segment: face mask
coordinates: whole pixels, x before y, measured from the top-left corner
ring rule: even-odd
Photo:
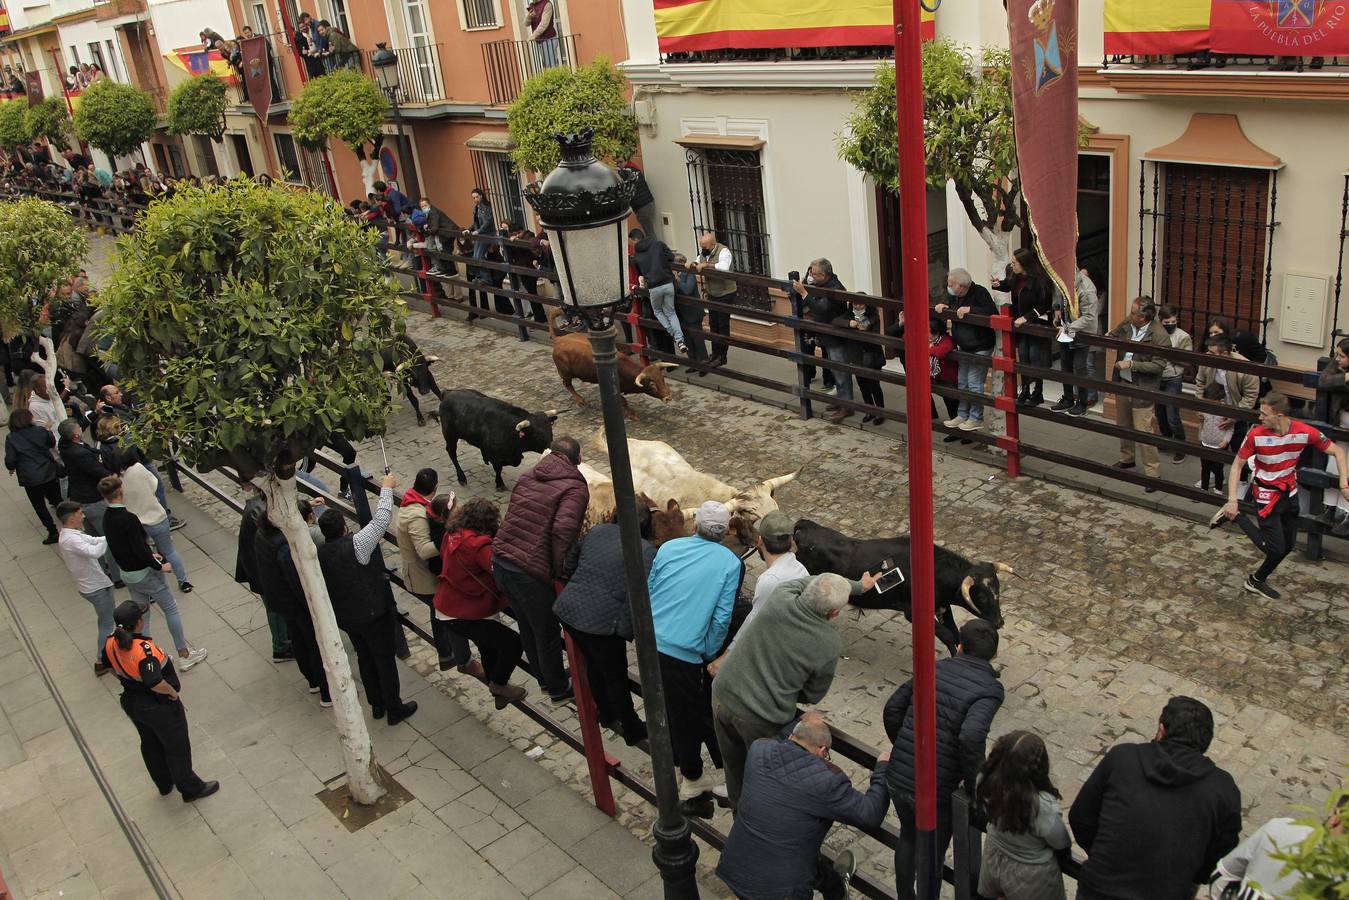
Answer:
[[[1172,334],[1176,331],[1178,326],[1175,324],[1163,325],[1165,330],[1168,334]]]
[[[948,295],[954,298],[959,296],[957,290],[952,288],[948,287],[947,291]]]
[[[805,283],[809,285],[816,283],[813,275],[808,274],[805,279]]]

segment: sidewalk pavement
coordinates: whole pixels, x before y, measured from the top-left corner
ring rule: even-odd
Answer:
[[[420,704],[415,717],[395,727],[367,718],[377,759],[416,799],[352,834],[314,796],[344,776],[332,714],[320,708],[291,664],[270,663],[270,642],[259,600],[232,580],[236,535],[175,494],[173,510],[189,524],[173,536],[197,590],[178,597],[188,637],[211,654],[182,678],[197,773],[221,781],[220,793],[192,804],[159,796],[143,767],[135,731],[118,705],[119,686],[113,676],[94,677],[95,617],[76,591],[54,547],[41,546],[42,534],[16,482],[6,478],[0,491],[0,570],[0,873],[19,900],[154,897],[152,876],[138,862],[134,844],[144,843],[150,872],[169,888],[168,895],[198,900],[252,896],[286,898],[524,898],[606,900],[661,897],[663,889],[648,846],[401,662],[404,696]],[[81,742],[128,822],[120,822],[81,752]],[[168,645],[164,619],[154,616],[152,635]]]

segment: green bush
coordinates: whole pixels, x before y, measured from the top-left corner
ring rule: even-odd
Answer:
[[[0,202],[0,323],[6,336],[18,333],[34,333],[37,329],[42,308],[50,294],[82,266],[87,244],[84,229],[75,227],[71,214],[65,207],[44,200],[27,198],[15,201]]]
[[[59,148],[65,147],[73,129],[71,119],[64,97],[48,97],[27,109],[25,116],[26,128],[33,138],[43,137]]]
[[[154,134],[157,116],[153,98],[147,93],[129,85],[119,83],[105,78],[83,91],[73,120],[76,136],[101,150],[111,158],[127,156]]]
[[[134,437],[152,458],[173,451],[203,470],[228,465],[246,475],[285,472],[337,430],[353,441],[381,432],[392,405],[379,354],[402,331],[403,306],[378,257],[373,235],[324,194],[240,179],[209,188],[184,188],[140,214],[135,232],[122,239],[117,268],[101,297],[107,312],[98,330],[112,339],[108,354],[145,405]]]
[[[1343,900],[1349,896],[1349,830],[1342,819],[1349,816],[1349,788],[1342,787],[1330,793],[1321,814],[1298,820],[1298,824],[1305,825],[1313,830],[1298,846],[1272,855],[1285,862],[1284,874],[1297,873],[1300,879],[1288,896],[1293,900]],[[1342,820],[1336,829],[1328,826],[1337,818]]]
[[[214,141],[221,142],[224,134],[228,87],[224,81],[212,74],[206,73],[192,78],[179,84],[169,95],[166,113],[166,125],[169,132],[175,134],[197,134],[209,136]]]
[[[388,102],[380,88],[355,69],[341,69],[333,73],[310,80],[293,103],[288,118],[296,139],[307,147],[324,148],[331,137],[344,142],[356,153],[364,143],[375,140],[389,111]]]
[[[616,163],[626,162],[638,148],[637,124],[626,96],[622,77],[606,58],[598,57],[591,64],[573,72],[564,67],[549,68],[528,79],[508,111],[509,131],[516,146],[511,155],[521,169],[544,174],[556,167],[560,157],[554,134],[594,129],[594,151],[597,157]]]
[[[28,106],[26,99],[0,101],[0,150],[13,152],[31,141],[32,136],[27,126],[26,117]]]

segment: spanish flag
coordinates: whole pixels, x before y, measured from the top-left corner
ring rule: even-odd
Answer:
[[[665,53],[706,50],[891,45],[894,41],[893,7],[890,0],[654,0],[656,26],[660,50]],[[922,38],[931,40],[935,32],[935,14],[924,10],[922,14]]]
[[[238,78],[220,52],[215,50],[205,51],[198,49],[179,49],[163,54],[166,60],[177,68],[192,75],[211,73],[232,85],[238,84]]]
[[[1192,53],[1210,48],[1210,22],[1211,0],[1104,0],[1104,48],[1107,55],[1159,55]]]

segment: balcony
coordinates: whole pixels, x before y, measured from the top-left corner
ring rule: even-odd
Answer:
[[[482,49],[491,102],[496,105],[505,105],[514,101],[525,81],[547,68],[562,66],[574,70],[577,63],[575,46],[578,35],[559,35],[556,49],[527,40],[503,40],[484,43]]]
[[[445,101],[447,97],[441,60],[442,43],[438,43],[404,48],[389,48],[396,54],[399,78],[399,93],[398,102],[403,105],[424,105]],[[379,80],[371,61],[377,50],[361,50],[361,63],[363,71],[378,84]]]
[[[148,12],[145,0],[96,0],[94,7],[96,21],[107,21],[124,17],[144,14]]]
[[[1349,57],[1284,57],[1227,55],[1200,51],[1192,54],[1157,56],[1107,56],[1096,71],[1083,67],[1081,78],[1082,86],[1107,86],[1123,93],[1154,95],[1226,97],[1258,97],[1270,99],[1316,100],[1349,100]]]

